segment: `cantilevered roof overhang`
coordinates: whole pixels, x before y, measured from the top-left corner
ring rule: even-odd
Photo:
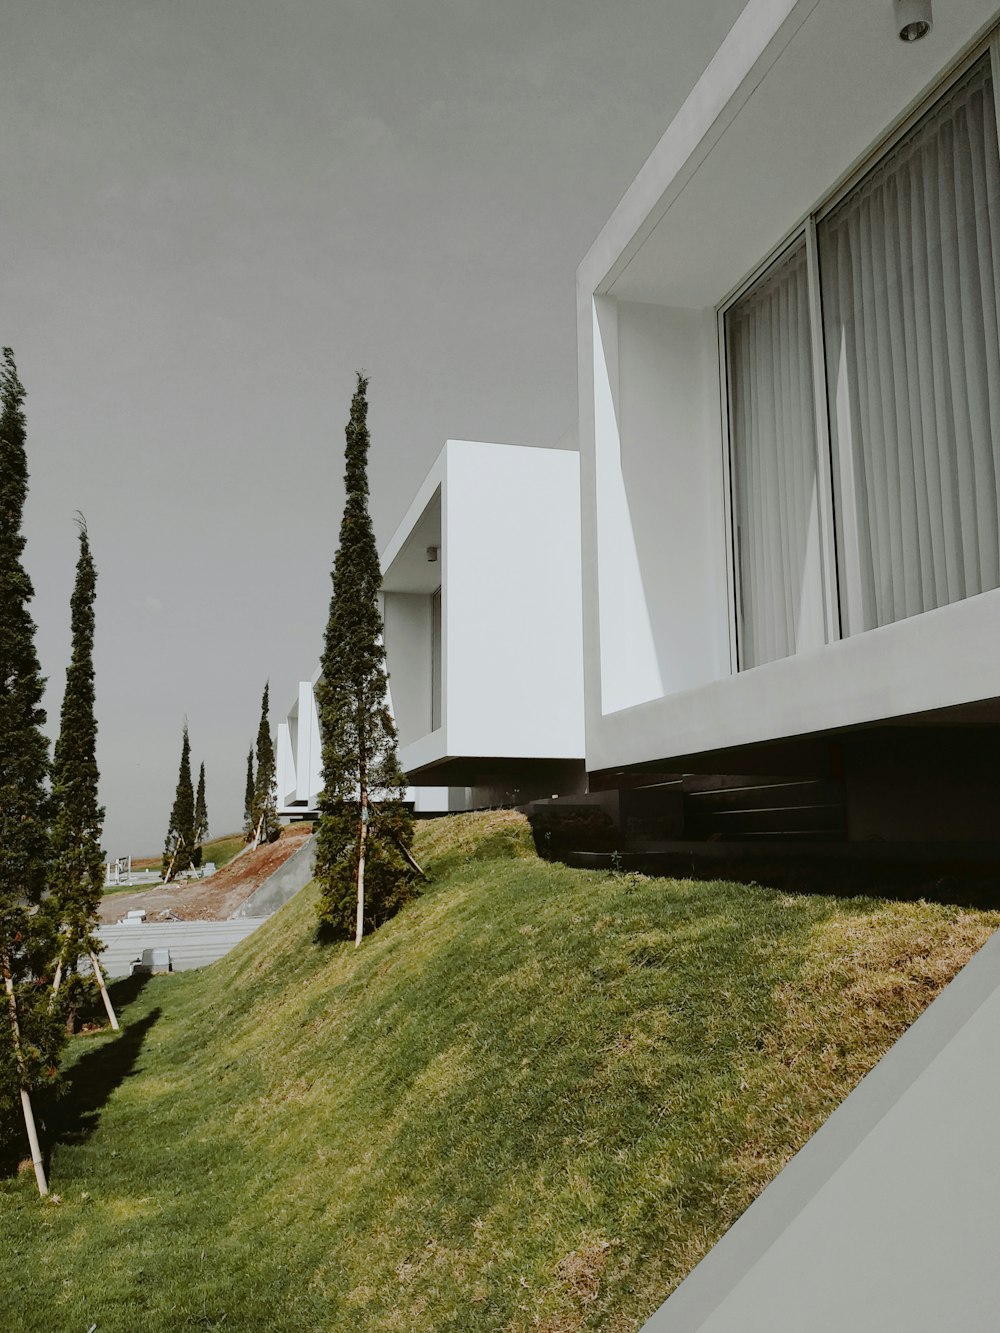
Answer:
[[[893,0],[750,0],[581,264],[577,282],[582,300],[594,293],[688,309],[718,305],[845,177],[853,173],[888,129],[912,112],[938,77],[997,21],[995,0],[938,0],[931,33],[919,43],[903,43],[895,32]]]

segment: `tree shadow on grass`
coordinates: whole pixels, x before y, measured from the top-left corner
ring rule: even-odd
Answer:
[[[56,1144],[74,1146],[87,1142],[99,1125],[101,1113],[114,1091],[137,1072],[135,1068],[145,1037],[163,1011],[157,1006],[143,1017],[127,1025],[116,1039],[104,1042],[97,1048],[82,1056],[67,1072],[62,1094],[46,1117],[46,1160]]]
[[[76,1145],[85,1142],[98,1128],[101,1112],[112,1094],[127,1078],[132,1076],[146,1035],[162,1013],[158,1006],[142,1018],[126,1025],[118,1037],[104,1042],[97,1048],[83,1055],[67,1072],[55,1101],[38,1094],[32,1097],[47,1173],[50,1167],[52,1151],[57,1144]],[[18,1105],[0,1117],[0,1178],[11,1177],[17,1174],[29,1151]],[[118,1014],[137,994],[147,978],[128,978],[129,988],[109,987]]]
[[[108,992],[117,1015],[121,1017],[124,1010],[135,1001],[150,979],[150,972],[136,972],[135,974],[113,980],[108,984]]]

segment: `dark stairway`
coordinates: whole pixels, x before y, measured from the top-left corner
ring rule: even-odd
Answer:
[[[761,840],[787,842],[842,842],[847,837],[842,786],[839,782],[819,779],[686,775],[679,782],[684,798],[684,837],[693,840],[735,841]]]

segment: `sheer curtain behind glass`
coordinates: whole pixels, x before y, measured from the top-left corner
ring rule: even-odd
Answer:
[[[781,259],[726,314],[736,537],[742,617],[740,660],[745,669],[824,643],[818,512],[815,428],[805,247],[800,244],[790,255]]]
[[[996,263],[1000,262],[1000,166],[990,65],[986,57],[855,188],[818,227],[831,432],[835,460],[841,590],[847,633],[870,629],[1000,585],[1000,533],[997,480],[1000,463],[1000,360]]]

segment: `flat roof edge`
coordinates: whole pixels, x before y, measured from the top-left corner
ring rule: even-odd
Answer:
[[[606,292],[630,262],[709,151],[820,0],[750,0],[745,7],[582,260],[577,271],[578,289],[589,294]]]
[[[436,492],[443,484],[446,467],[447,443],[439,453],[385,547],[380,559],[380,572],[384,579],[416,525],[432,501]]]

